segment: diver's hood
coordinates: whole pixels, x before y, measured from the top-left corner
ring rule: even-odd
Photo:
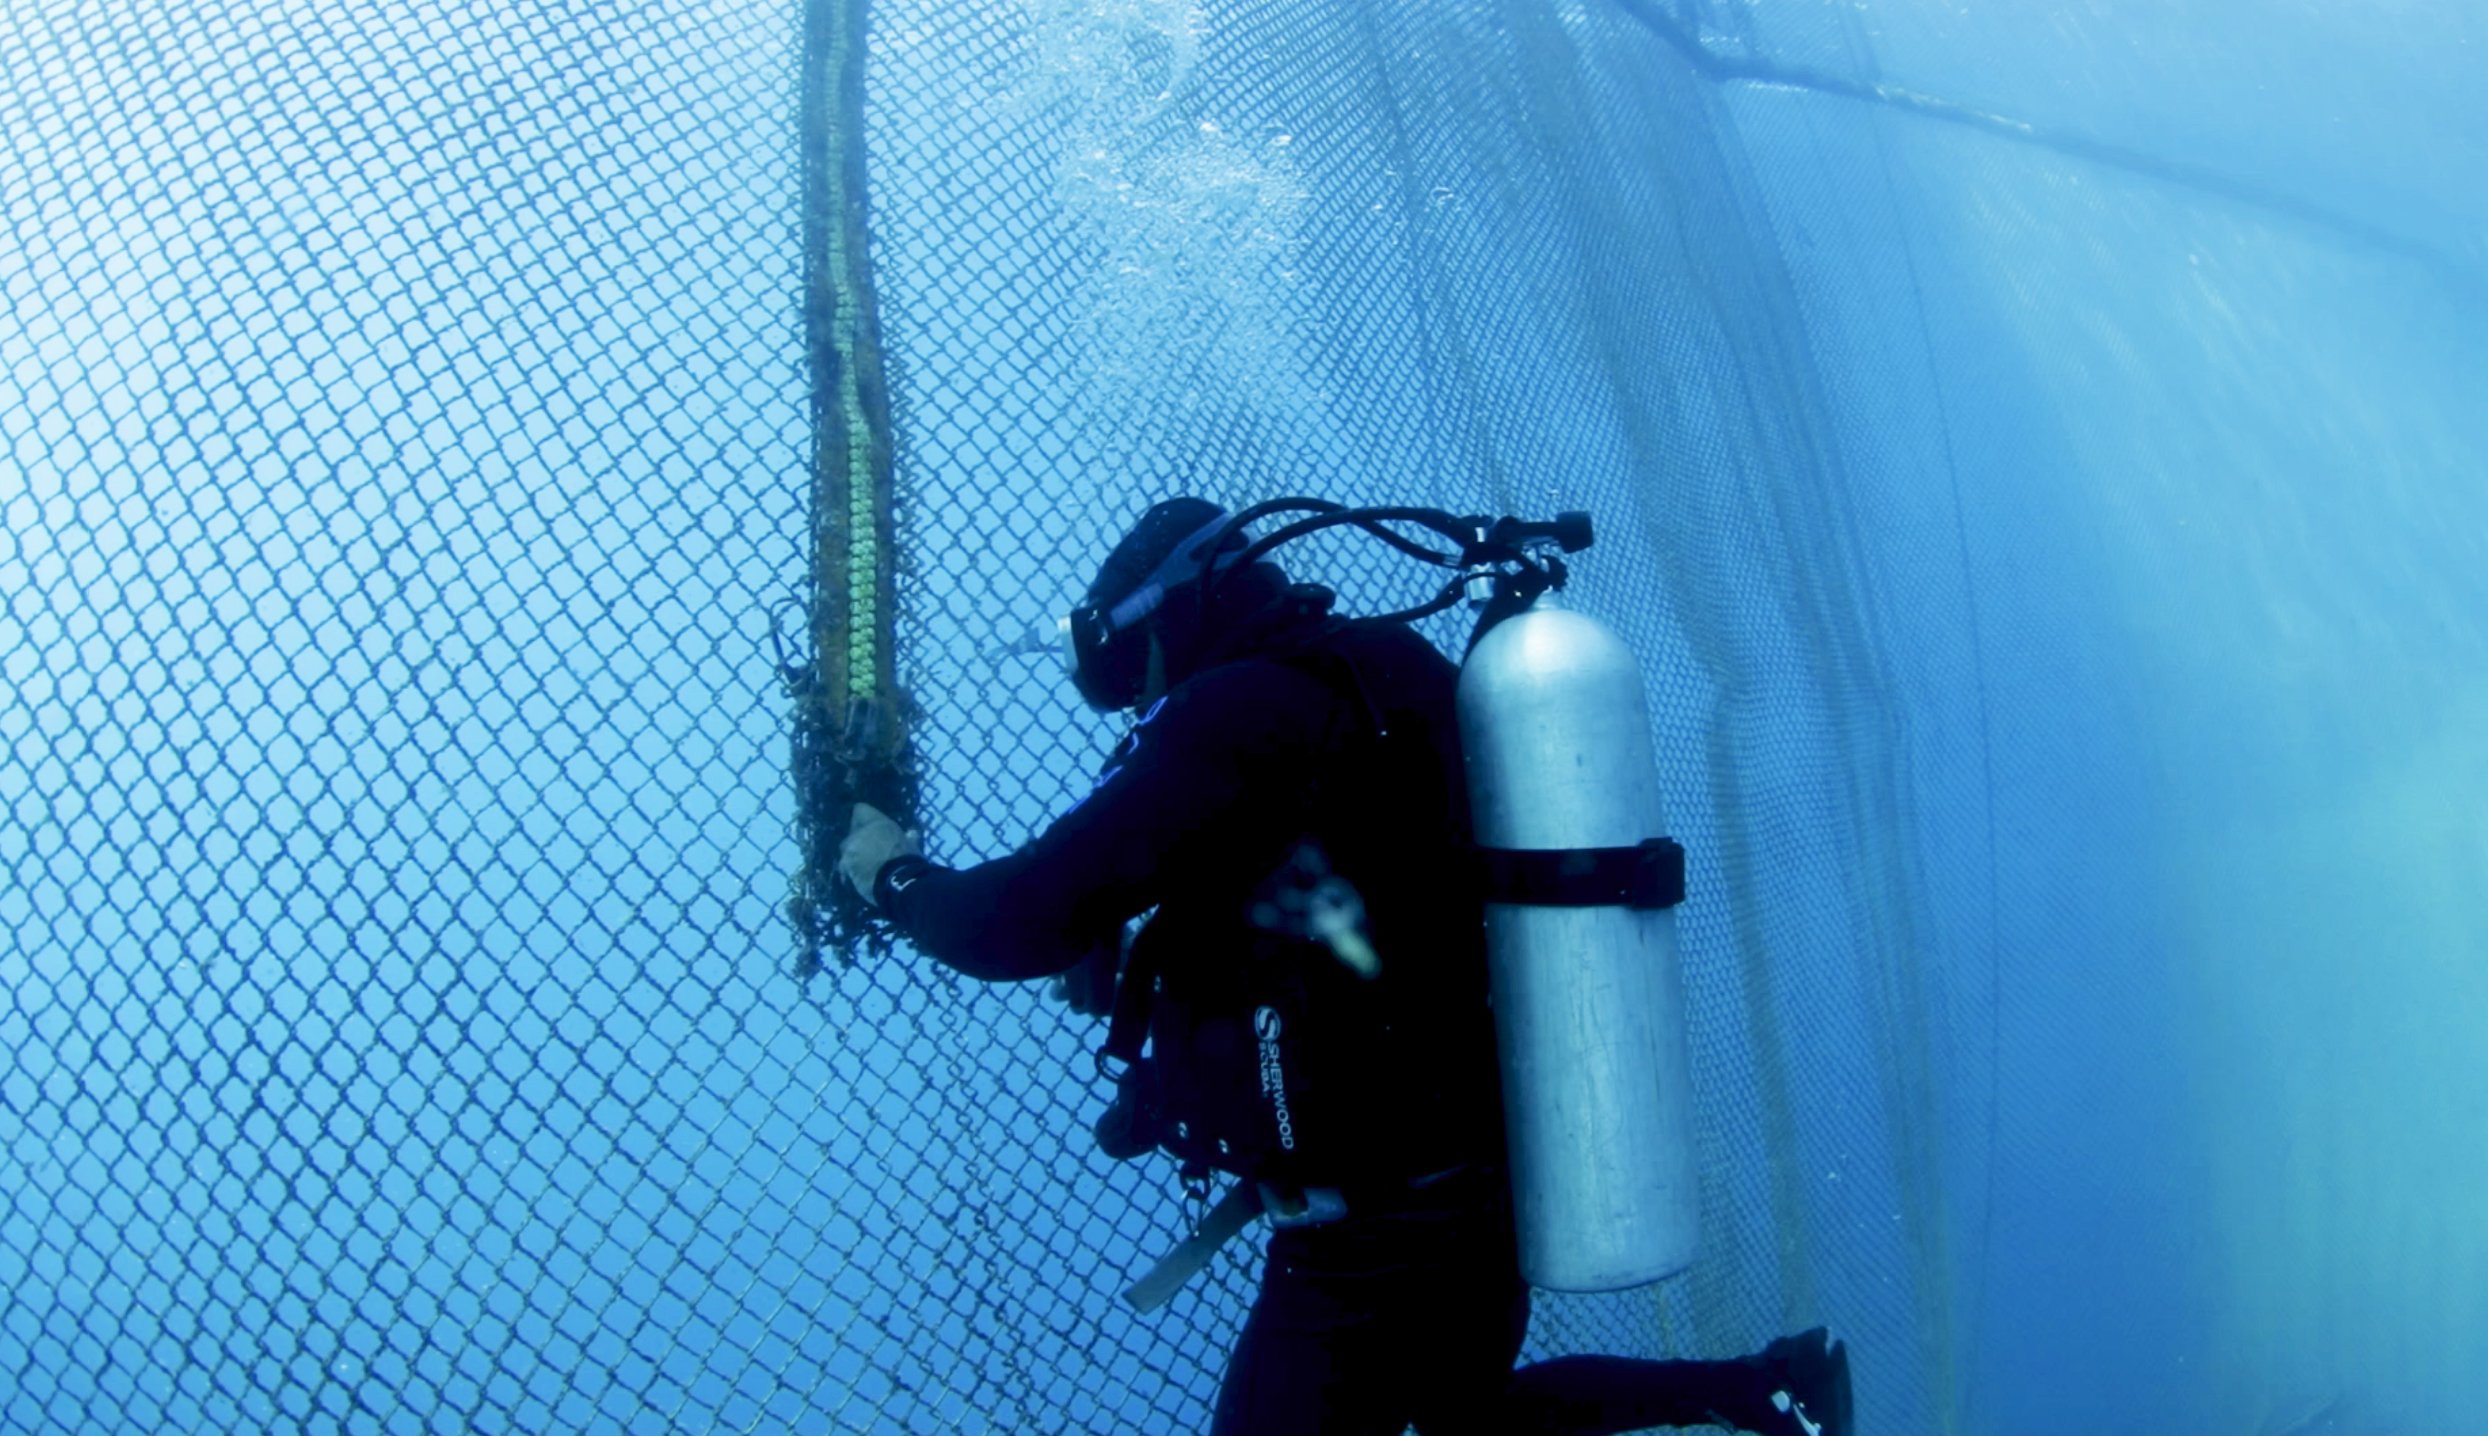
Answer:
[[[1146,691],[1151,640],[1155,638],[1163,655],[1165,680],[1170,686],[1209,665],[1240,653],[1274,625],[1283,627],[1305,607],[1302,599],[1289,603],[1286,575],[1273,561],[1261,560],[1241,569],[1218,569],[1205,602],[1203,588],[1218,559],[1246,546],[1246,533],[1229,525],[1225,509],[1188,496],[1154,504],[1110,552],[1082,600],[1064,622],[1073,679],[1085,702],[1102,712],[1134,707]]]
[[[1208,619],[1184,644],[1168,644],[1165,676],[1170,687],[1214,666],[1297,646],[1327,626],[1337,596],[1330,588],[1311,584],[1291,584],[1277,564],[1264,561],[1221,581]]]

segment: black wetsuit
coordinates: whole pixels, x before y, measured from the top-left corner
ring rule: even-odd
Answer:
[[[1512,1373],[1530,1308],[1514,1255],[1478,887],[1460,878],[1470,837],[1453,702],[1457,670],[1420,637],[1400,627],[1340,623],[1311,606],[1265,614],[1145,713],[1092,793],[1017,853],[958,871],[907,858],[885,866],[876,887],[886,912],[920,949],[973,978],[1020,980],[1068,971],[1154,906],[1130,953],[1129,971],[1158,974],[1151,1027],[1169,1151],[1234,1172],[1347,1193],[1345,1219],[1273,1233],[1263,1282],[1218,1394],[1214,1436],[1321,1433],[1604,1431],[1761,1414],[1759,1376],[1745,1363],[1655,1363],[1584,1357]],[[1273,892],[1306,844],[1359,894],[1381,975],[1365,979],[1273,916]],[[1256,1023],[1306,1036],[1285,1062],[1283,1116],[1255,1072]]]

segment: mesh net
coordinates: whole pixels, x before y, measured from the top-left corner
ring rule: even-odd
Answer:
[[[1841,766],[1875,741],[1872,664],[1844,615],[1841,540],[1788,501],[1838,487],[1802,358],[1762,316],[1788,305],[1776,276],[1719,216],[1758,212],[1701,81],[1665,64],[1648,34],[1611,16],[1505,14],[1513,31],[1487,45],[1472,15],[1287,9],[1214,25],[1182,5],[937,6],[881,21],[872,61],[875,246],[898,409],[911,628],[906,642],[940,858],[999,853],[1078,793],[1111,734],[1068,709],[1051,666],[991,656],[1072,603],[1117,522],[1178,485],[1232,503],[1296,488],[1472,510],[1594,508],[1606,528],[1576,591],[1650,654],[1668,787],[1701,890],[1733,897],[1684,915],[1705,1107],[1707,1264],[1682,1286],[1609,1299],[1541,1300],[1535,1350],[1740,1350],[1839,1289],[1876,1292],[1881,1335],[1906,1348],[1936,1237],[1916,1228],[1842,1255],[1840,1277],[1809,1271],[1811,1203],[1791,1179],[1796,1105],[1821,1093],[1873,1089],[1876,1056],[1921,1071],[1903,945],[1880,893],[1901,884],[1855,865],[1890,845],[1839,821]],[[1140,1332],[1151,1368],[1196,1397],[1210,1390],[1238,1308],[1225,1289]],[[1840,1139],[1862,1198],[1904,1210],[1893,1136],[1926,1123],[1901,1090],[1854,1104]],[[1031,993],[978,993],[966,1019],[1025,1071],[1058,1021]],[[1373,612],[1410,573],[1346,548],[1294,561]],[[1851,1031],[1810,1037],[1801,1056],[1774,1027],[1780,989],[1832,983]],[[1149,1210],[1162,1173],[1105,1176],[1065,1212],[1066,1240],[1103,1229],[1101,1208]],[[1130,1340],[1088,1293],[1068,1352]],[[1928,1425],[1927,1395],[1894,1376],[1883,1396]],[[1862,991],[1867,967],[1891,968],[1894,991]]]
[[[784,889],[783,719],[760,647],[764,612],[800,568],[802,450],[789,42],[783,16],[685,8],[621,18],[486,6],[11,6],[1,24],[8,312],[0,347],[8,538],[1,554],[7,969],[0,1021],[11,1218],[0,1241],[1,1422],[17,1430],[372,1428],[582,1429],[609,1420],[743,1423],[817,1410],[819,1385],[783,1385],[820,1313],[795,1303],[835,1271],[827,1247],[781,1242],[826,1164],[817,1021],[773,987]],[[674,55],[702,55],[699,84],[683,85]]]
[[[1081,792],[1115,734],[1073,701],[1040,643],[1128,518],[1178,489],[1236,504],[1280,492],[1600,520],[1572,591],[1642,656],[1693,900],[1680,915],[1695,1063],[1705,1232],[1690,1276],[1638,1294],[1540,1300],[1531,1353],[1727,1354],[1823,1319],[1861,1350],[1864,1430],[2130,1431],[2132,1403],[2195,1430],[2248,1390],[2268,1430],[2351,1409],[2355,1362],[2286,1364],[2408,1268],[2334,1257],[2321,1301],[2241,1270],[2342,1220],[2339,1194],[2252,1195],[2311,1094],[2202,1146],[2168,1099],[2186,1011],[2273,1052],[2295,1009],[2212,1007],[2158,956],[2210,929],[2212,899],[2164,877],[2129,904],[2133,852],[2199,858],[2230,831],[2138,821],[2175,771],[2203,814],[2266,788],[2342,812],[2246,766],[2364,741],[2234,716],[2234,690],[2286,701],[2353,672],[2428,714],[2486,715],[2488,517],[2426,481],[2483,456],[2476,284],[2457,215],[2278,204],[2269,173],[2189,188],[2204,147],[2138,171],[2147,132],[2049,149],[1878,77],[1877,46],[1926,60],[1966,41],[1909,8],[1673,3],[1317,5],[1278,0],[881,0],[868,12],[860,128],[822,125],[800,6],[25,2],[0,15],[0,515],[0,1373],[0,1427],[29,1431],[724,1429],[1151,1432],[1199,1428],[1253,1280],[1247,1242],[1149,1320],[1115,1295],[1189,1216],[1167,1170],[1094,1153],[1088,1028],[1032,989],[973,985],[900,950],[794,973],[788,882],[807,862],[780,614],[819,605],[823,409],[807,269],[806,166],[858,163],[888,390],[889,490],[861,489],[894,545],[888,667],[933,857],[996,856]],[[2431,766],[2371,775],[2411,801],[2349,814],[2377,830],[2425,810],[2441,864],[2374,876],[2406,913],[2455,888],[2478,828],[2416,795],[2488,793],[2458,720],[2394,728]],[[1318,541],[1288,559],[1368,612],[1423,597],[1416,575],[1366,543]],[[2386,1175],[2443,1172],[2336,1119],[2328,1154]],[[2458,1339],[2353,1345],[2461,1384]],[[2269,658],[2256,667],[2213,638],[2124,651],[2172,610]],[[2179,1358],[2206,1320],[2249,1352],[2209,1379]],[[2042,1369],[2014,1349],[2072,1323],[2109,1334]],[[2446,1132],[2478,1089],[2410,1069]],[[2451,908],[2424,951],[2476,951],[2476,909]],[[2201,349],[2152,360],[2161,312],[2191,321]],[[2265,955],[2301,938],[2284,910],[2233,943]],[[2437,650],[2387,636],[2379,612],[2424,615]],[[2477,1293],[2439,1293],[2457,1331],[2488,1323]],[[2248,1065],[2207,1111],[2269,1101]],[[2399,1228],[2447,1238],[2435,1209],[2384,1204]],[[2375,474],[2353,498],[2319,481],[2330,463]],[[2346,354],[2399,355],[2391,393]],[[2379,1426],[2454,1406],[2370,1406]]]

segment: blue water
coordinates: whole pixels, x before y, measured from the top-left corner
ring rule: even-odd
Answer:
[[[937,857],[998,854],[1079,791],[1110,733],[1015,645],[1058,613],[1123,518],[1177,485],[1233,501],[1280,490],[1600,516],[1575,592],[1641,653],[1694,894],[1682,917],[1704,1185],[1704,1260],[1655,1292],[1543,1305],[1531,1349],[1720,1354],[1827,1321],[1858,1351],[1862,1431],[2372,1433],[2461,1430],[2488,1401],[2488,1060],[2488,208],[2488,23],[2467,7],[1610,3],[1386,5],[950,0],[876,5],[864,136],[902,498],[901,644]],[[1183,1218],[1166,1173],[1093,1154],[1083,1030],[1032,990],[975,988],[898,954],[797,983],[782,908],[795,854],[771,616],[803,584],[811,413],[802,341],[798,10],[662,5],[620,14],[487,4],[181,9],[63,0],[0,15],[0,516],[0,1430],[1139,1431],[1196,1427],[1250,1282],[1239,1258],[1150,1321],[1114,1297]],[[1372,610],[1408,576],[1344,547],[1306,559]]]

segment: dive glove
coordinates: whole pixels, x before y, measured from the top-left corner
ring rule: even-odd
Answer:
[[[868,804],[858,802],[853,809],[850,829],[840,848],[840,870],[868,903],[875,901],[875,881],[883,865],[897,858],[921,856],[921,847],[916,834],[903,830],[895,820]]]

